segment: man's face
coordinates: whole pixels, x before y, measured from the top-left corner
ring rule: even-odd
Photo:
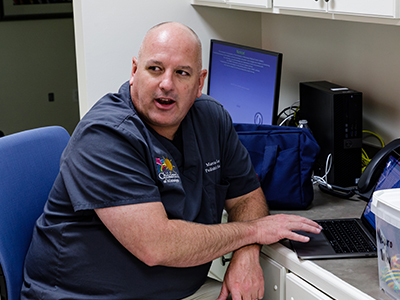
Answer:
[[[157,132],[167,138],[172,139],[181,122],[184,118],[192,105],[196,97],[200,96],[206,75],[206,71],[200,69],[198,58],[198,48],[192,36],[187,32],[186,28],[179,28],[172,30],[168,30],[175,26],[170,24],[155,30],[143,43],[139,60],[133,59],[132,75],[130,80],[131,88],[131,97],[139,116]]]

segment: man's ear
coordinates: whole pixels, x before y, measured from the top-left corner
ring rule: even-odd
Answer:
[[[130,85],[133,85],[133,78],[137,70],[138,64],[138,59],[135,57],[133,57],[132,62],[132,67],[131,76],[129,81]]]
[[[197,97],[200,97],[202,94],[202,90],[204,86],[204,84],[207,74],[207,70],[205,69],[203,69],[200,74],[199,79],[199,87],[197,95]]]

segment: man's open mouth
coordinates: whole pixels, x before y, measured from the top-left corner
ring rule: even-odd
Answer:
[[[162,105],[169,105],[174,103],[175,101],[170,99],[164,98],[157,98],[156,101]]]

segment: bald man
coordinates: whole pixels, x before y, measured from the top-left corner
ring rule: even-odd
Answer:
[[[26,259],[21,299],[211,299],[262,299],[264,292],[264,278],[259,262],[260,245],[273,243],[285,238],[307,242],[307,238],[292,232],[299,230],[320,233],[320,226],[305,218],[288,215],[269,216],[266,202],[247,152],[238,139],[229,115],[218,102],[201,93],[207,73],[202,69],[200,40],[191,29],[181,23],[170,22],[160,24],[150,29],[144,38],[137,57],[133,58],[131,79],[122,85],[118,93],[104,95],[78,124],[61,159],[60,172],[51,191],[43,213],[36,223],[31,244]],[[207,276],[212,260],[233,251],[234,253],[223,283],[212,281]],[[219,224],[224,207],[229,215],[229,223]]]

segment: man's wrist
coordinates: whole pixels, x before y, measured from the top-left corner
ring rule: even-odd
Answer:
[[[261,249],[261,245],[257,244],[251,244],[240,248],[233,252],[233,257],[238,258],[239,258],[242,256],[246,256],[248,260],[249,258],[254,259],[258,261]]]

